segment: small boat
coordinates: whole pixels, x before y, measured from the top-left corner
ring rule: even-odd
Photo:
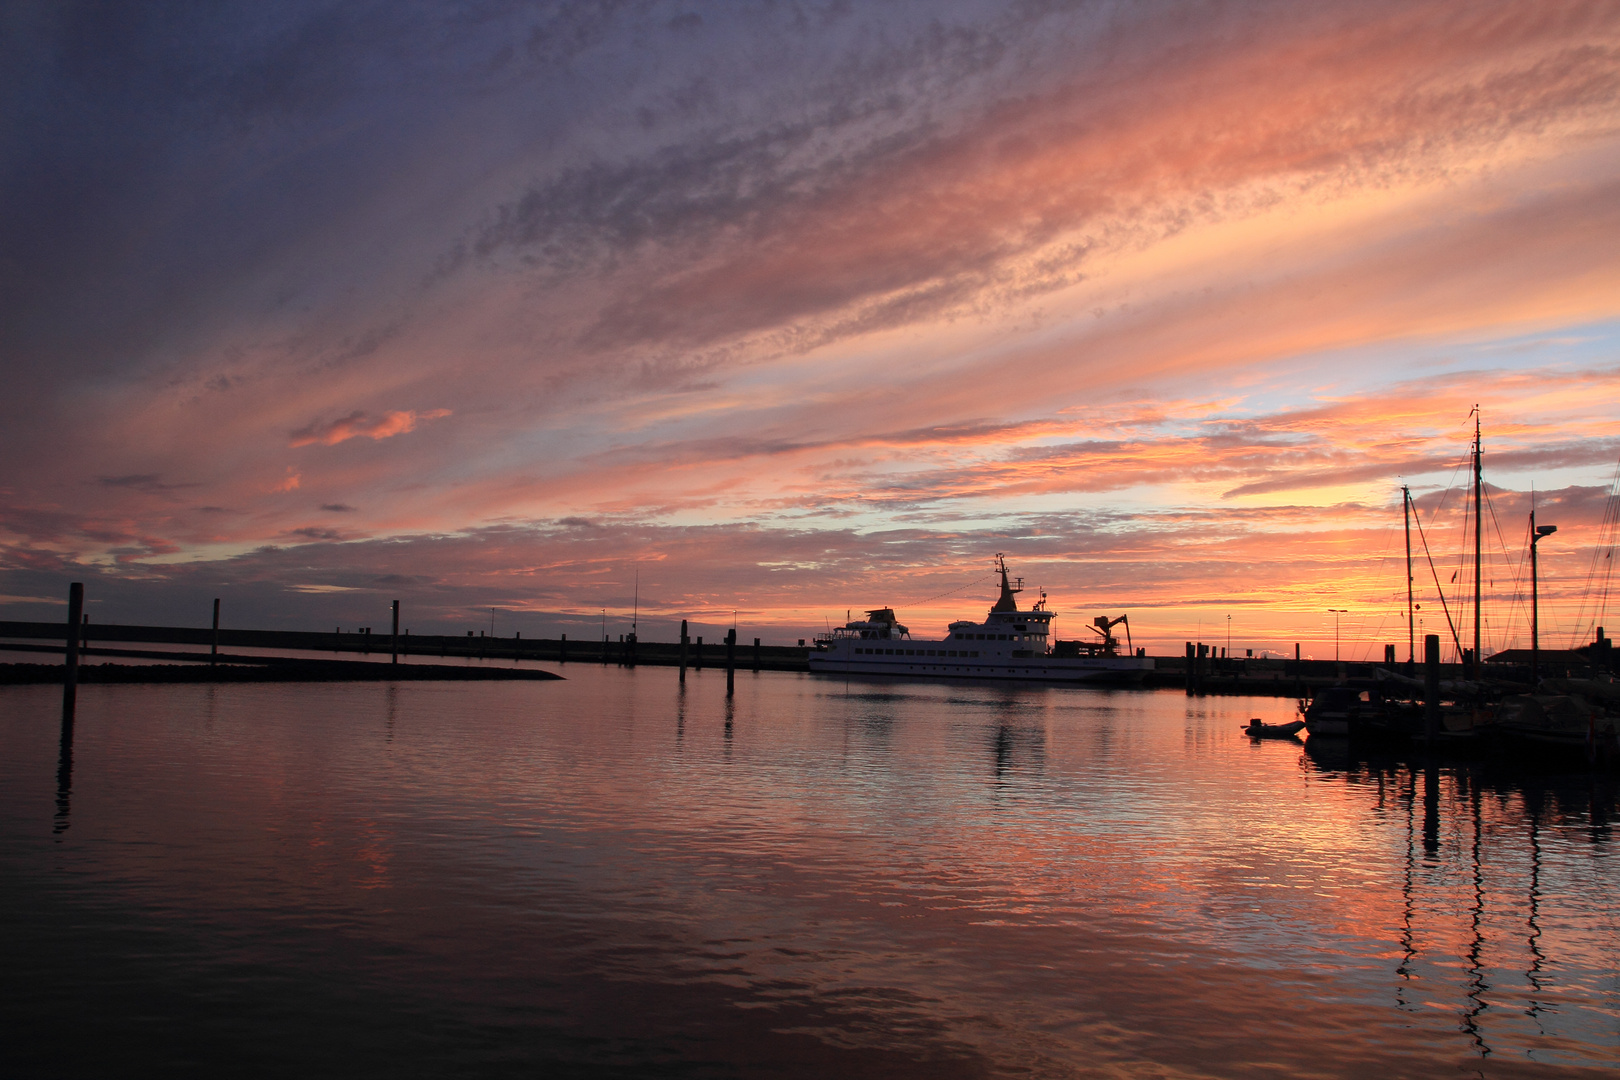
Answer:
[[[1304,720],[1298,720],[1282,724],[1266,724],[1259,718],[1252,718],[1247,726],[1240,728],[1244,733],[1252,738],[1291,738],[1306,727]]]

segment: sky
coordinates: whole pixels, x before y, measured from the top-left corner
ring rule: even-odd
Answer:
[[[1584,643],[1604,617],[1620,424],[1620,6],[1572,2],[988,3],[340,2],[103,4],[21,1],[0,7],[0,619],[61,619],[69,581],[85,581],[91,621],[205,625],[219,596],[225,625],[317,629],[385,624],[394,598],[412,632],[591,636],[722,631],[784,645],[886,604],[921,638],[989,607],[995,553],[1058,613],[1058,636],[1085,639],[1094,616],[1129,614],[1134,644],[1177,655],[1188,639],[1244,650],[1364,659],[1406,644],[1402,484],[1417,505],[1419,632],[1442,633],[1463,595],[1467,459],[1477,405],[1486,475],[1486,651],[1528,644],[1528,511],[1560,530],[1540,544],[1543,646]]]

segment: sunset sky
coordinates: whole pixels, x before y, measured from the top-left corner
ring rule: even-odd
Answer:
[[[1129,613],[1135,644],[1178,654],[1187,639],[1331,657],[1337,607],[1346,659],[1405,644],[1400,485],[1411,484],[1437,565],[1417,572],[1426,631],[1446,633],[1434,584],[1458,570],[1471,408],[1480,406],[1489,492],[1487,650],[1529,643],[1521,562],[1531,499],[1558,534],[1541,543],[1544,647],[1584,642],[1604,616],[1587,590],[1620,457],[1620,8],[1611,3],[848,3],[491,3],[11,4],[0,10],[0,595],[0,619],[61,619],[68,581],[85,580],[92,621],[202,624],[222,596],[228,625],[318,629],[383,624],[396,597],[414,633],[516,630],[530,637],[625,632],[638,588],[642,637],[669,639],[679,619],[788,644],[867,606],[892,605],[919,636],[988,607],[993,553],[1050,596],[1061,637],[1083,637],[1094,615]]]

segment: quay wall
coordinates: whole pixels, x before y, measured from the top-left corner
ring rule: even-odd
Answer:
[[[1144,687],[1186,689],[1198,693],[1297,697],[1345,680],[1373,677],[1375,663],[1321,660],[1203,658],[1197,661],[1197,675],[1189,687],[1186,656],[1155,657],[1155,668],[1145,679]],[[402,634],[398,638],[401,656],[426,657],[676,666],[680,661],[679,642],[638,641],[634,644],[613,640]],[[386,633],[260,630],[221,627],[216,641],[220,648],[252,648],[388,656],[392,638]],[[212,628],[89,623],[82,628],[86,646],[135,643],[208,647],[216,642]],[[758,645],[741,636],[734,649],[737,669],[806,671],[808,647]],[[65,623],[0,620],[0,640],[61,642],[65,634]],[[687,665],[724,668],[727,650],[723,640],[704,641],[700,655],[694,638],[687,648]],[[1461,665],[1442,665],[1442,679],[1461,678]],[[1397,663],[1394,670],[1407,674],[1407,664]]]

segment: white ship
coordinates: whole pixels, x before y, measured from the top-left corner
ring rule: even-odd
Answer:
[[[1029,610],[1020,610],[1015,595],[1022,591],[1022,578],[1012,584],[1002,554],[996,554],[996,566],[1001,582],[1001,594],[982,623],[963,620],[949,624],[947,637],[937,641],[912,639],[909,629],[899,623],[892,608],[870,609],[865,620],[855,620],[816,638],[808,659],[810,671],[819,673],[1127,684],[1139,684],[1155,662],[1129,645],[1128,618],[1099,616],[1088,629],[1099,635],[1099,640],[1062,642],[1051,640],[1051,624],[1057,614],[1047,609],[1045,595]],[[1123,656],[1111,629],[1122,622],[1126,626],[1127,648]]]

